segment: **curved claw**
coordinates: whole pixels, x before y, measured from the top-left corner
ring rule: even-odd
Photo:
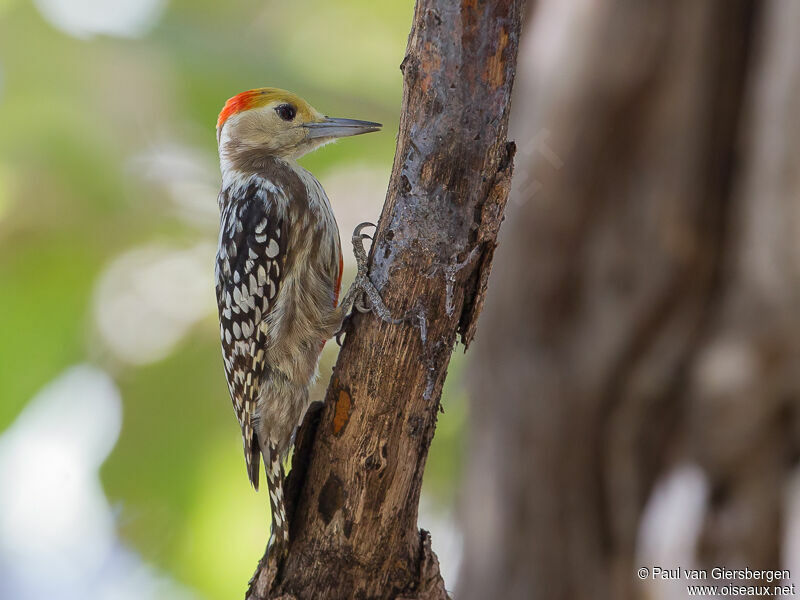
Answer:
[[[353,232],[353,237],[360,236],[362,235],[361,232],[365,227],[370,227],[374,228],[378,227],[374,224],[370,222],[363,222],[356,226],[356,227]]]
[[[337,345],[341,348],[343,346],[345,339],[349,331],[352,318],[352,312],[345,315],[340,326],[340,328],[333,336]]]
[[[354,309],[361,313],[368,313],[372,311],[372,307],[367,296],[363,295],[359,298],[357,298],[353,304]]]
[[[354,230],[351,238],[354,245],[357,244],[361,245],[361,240],[368,239],[372,240],[373,238],[367,234],[361,232],[366,227],[376,227],[373,223],[365,222],[358,225]]]

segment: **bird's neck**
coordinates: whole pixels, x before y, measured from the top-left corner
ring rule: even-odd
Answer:
[[[247,161],[240,161],[235,164],[227,164],[221,160],[222,176],[222,192],[228,192],[229,197],[237,197],[252,184],[272,188],[289,201],[305,200],[311,192],[324,195],[321,187],[312,174],[302,167],[295,160],[260,154],[257,158],[253,157]]]

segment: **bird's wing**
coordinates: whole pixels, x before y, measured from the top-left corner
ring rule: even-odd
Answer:
[[[220,240],[216,263],[216,292],[220,321],[220,331],[225,372],[236,415],[242,431],[248,476],[254,488],[258,489],[260,450],[255,430],[256,406],[264,364],[266,317],[274,307],[284,270],[288,234],[286,221],[279,213],[273,191],[252,184],[235,197],[230,197],[228,192],[223,191]]]

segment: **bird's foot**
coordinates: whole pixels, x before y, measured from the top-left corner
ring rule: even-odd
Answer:
[[[377,289],[368,276],[367,254],[363,244],[363,239],[373,239],[367,234],[361,232],[367,227],[376,227],[373,223],[365,222],[358,225],[353,232],[352,239],[353,250],[357,264],[357,272],[355,280],[348,290],[341,304],[345,316],[340,329],[335,335],[337,343],[341,346],[341,336],[346,333],[351,317],[355,312],[364,313],[372,312],[383,321],[394,324],[400,323],[404,320],[393,318],[390,311],[383,301]]]

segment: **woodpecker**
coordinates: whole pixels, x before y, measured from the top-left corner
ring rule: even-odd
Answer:
[[[329,201],[319,181],[296,162],[299,157],[338,138],[378,131],[382,126],[375,122],[326,117],[294,93],[275,88],[260,88],[243,92],[227,100],[218,118],[216,130],[222,179],[219,197],[220,228],[215,277],[224,368],[231,397],[242,435],[247,473],[252,486],[258,491],[260,456],[264,461],[272,514],[272,532],[268,548],[282,558],[288,549],[289,532],[283,494],[284,462],[297,427],[309,406],[309,389],[317,375],[319,356],[325,341],[336,334],[352,307],[364,312],[371,308],[381,319],[392,320],[366,273],[366,254],[362,245],[364,224],[357,226],[352,239],[358,265],[357,279],[342,301],[338,303],[342,272],[342,254],[337,224]]]

